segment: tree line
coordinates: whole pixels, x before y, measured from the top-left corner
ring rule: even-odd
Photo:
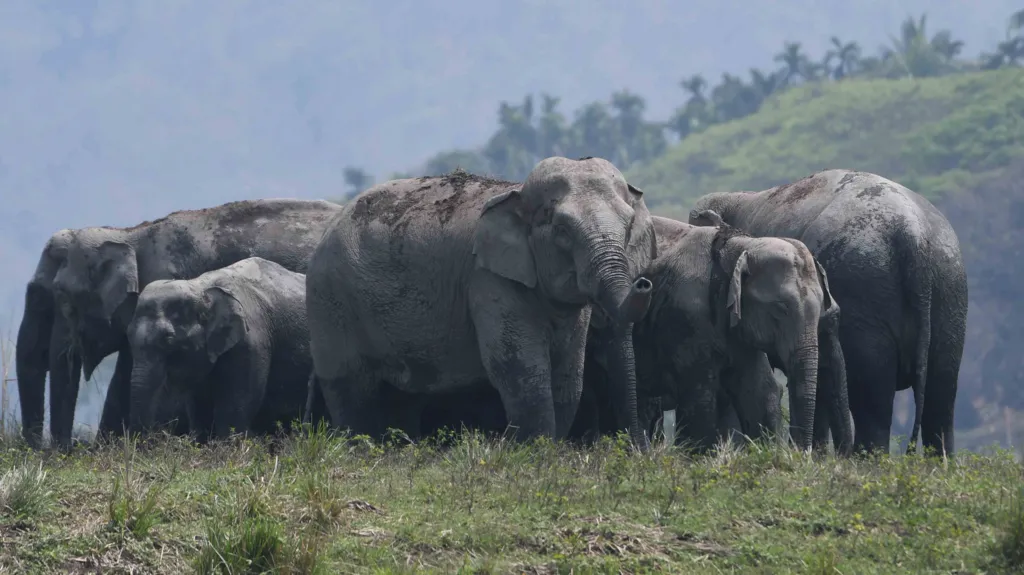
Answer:
[[[459,167],[474,173],[489,174],[513,181],[522,181],[539,159],[554,155],[577,157],[591,155],[607,158],[623,170],[659,157],[670,145],[714,126],[756,113],[768,98],[794,86],[817,82],[838,82],[853,78],[919,78],[1019,66],[1024,62],[1024,9],[1010,16],[1005,38],[976,60],[960,57],[965,45],[947,29],[929,34],[926,15],[905,18],[896,34],[873,55],[866,55],[861,45],[832,35],[827,52],[816,58],[807,54],[800,42],[787,42],[773,60],[778,65],[772,70],[750,69],[747,77],[725,73],[713,87],[701,74],[682,79],[679,84],[687,99],[665,122],[646,119],[646,99],[628,90],[615,91],[607,101],[594,101],[576,110],[571,120],[559,110],[560,99],[550,94],[528,95],[519,103],[500,102],[498,112],[498,129],[481,148],[444,151],[430,158],[417,175],[440,175]],[[361,168],[349,167],[342,173],[350,196],[373,184],[373,177]],[[410,177],[409,173],[395,173],[391,178]]]

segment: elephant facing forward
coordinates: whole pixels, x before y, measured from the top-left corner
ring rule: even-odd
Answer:
[[[592,304],[599,306],[612,318],[614,337],[608,339],[619,425],[642,444],[645,439],[638,426],[631,323],[645,315],[652,285],[639,274],[656,255],[654,228],[640,190],[628,184],[619,171],[605,159],[553,157],[541,160],[522,184],[492,180],[457,171],[446,176],[396,180],[374,186],[354,198],[335,219],[312,257],[306,280],[312,351],[316,375],[335,425],[379,437],[387,427],[419,430],[418,409],[391,409],[382,399],[381,381],[409,394],[453,392],[487,380],[498,392],[509,421],[521,439],[535,436],[564,437],[573,420],[581,390],[585,340]]]
[[[828,273],[835,296],[844,308],[838,330],[849,379],[849,399],[856,430],[856,445],[859,450],[888,450],[895,391],[913,388],[916,410],[909,449],[915,448],[918,438],[936,454],[951,453],[954,448],[953,414],[966,328],[968,289],[965,269],[957,236],[947,220],[928,200],[899,184],[875,174],[837,169],[822,171],[791,183],[756,192],[720,192],[699,197],[689,219],[692,224],[715,225],[701,214],[711,209],[724,221],[752,235],[794,238],[805,244]]]
[[[100,434],[119,433],[127,426],[132,354],[124,332],[133,315],[138,295],[150,282],[160,279],[188,279],[252,256],[262,257],[302,273],[331,216],[342,208],[338,204],[316,200],[268,199],[228,203],[207,209],[179,211],[157,220],[126,228],[96,227],[60,231],[50,238],[26,290],[25,312],[18,333],[16,365],[22,411],[23,433],[34,446],[41,442],[46,374],[50,375],[51,439],[59,448],[69,446],[81,371],[89,380],[95,367],[111,353],[119,354],[106,396],[99,430]]]
[[[727,431],[717,403],[722,393],[727,394],[745,434],[762,425],[770,430],[778,425],[782,411],[771,406],[779,400],[769,362],[785,371],[789,379],[791,420],[790,435],[800,449],[810,448],[816,411],[834,412],[841,452],[852,444],[842,353],[833,331],[819,350],[819,331],[839,315],[839,307],[831,296],[825,272],[800,242],[781,238],[753,238],[725,225],[717,228],[693,226],[667,218],[653,217],[660,253],[645,273],[656,286],[647,316],[633,327],[640,395],[669,396],[675,399],[677,437],[693,441],[699,449],[710,449],[720,432]],[[602,337],[602,327],[594,321],[594,337]],[[819,387],[819,368],[824,375]]]
[[[288,428],[292,421],[303,417],[312,362],[309,352],[305,302],[305,277],[262,258],[249,258],[190,280],[158,280],[149,284],[140,295],[136,311],[127,331],[134,363],[131,378],[131,422],[133,431],[143,431],[154,425],[157,406],[184,405],[191,428],[200,441],[227,436],[231,432],[272,433],[279,423]],[[314,420],[324,415],[324,405],[314,402],[312,413]]]

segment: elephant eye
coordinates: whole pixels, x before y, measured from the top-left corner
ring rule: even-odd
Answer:
[[[552,231],[553,236],[553,240],[557,246],[563,249],[569,249],[572,245],[570,233],[568,227],[563,224],[555,224]]]

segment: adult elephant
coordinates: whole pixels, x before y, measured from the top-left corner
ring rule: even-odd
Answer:
[[[80,376],[81,366],[76,357],[66,355],[69,345],[67,330],[63,316],[56,314],[53,297],[53,278],[67,258],[67,248],[73,237],[72,230],[64,229],[53,234],[44,246],[35,270],[26,287],[23,316],[16,339],[16,372],[22,423],[22,434],[27,443],[35,448],[41,447],[45,412],[45,381],[49,364],[61,365],[70,378],[77,382]]]
[[[645,272],[656,286],[648,314],[633,327],[640,396],[671,396],[675,400],[677,437],[692,440],[701,451],[712,447],[720,432],[728,429],[728,412],[718,409],[719,396],[726,393],[744,433],[759,438],[762,426],[771,431],[777,429],[781,417],[777,392],[769,362],[779,366],[789,376],[791,413],[790,436],[800,449],[811,448],[819,387],[827,388],[819,411],[829,410],[839,422],[839,450],[845,452],[852,443],[842,351],[832,330],[825,339],[825,361],[819,363],[819,329],[840,312],[830,293],[826,274],[801,242],[782,238],[752,238],[724,224],[715,228],[694,226],[666,218],[654,217],[659,255]],[[606,337],[597,321],[590,330],[594,339]],[[819,386],[819,368],[825,376]]]
[[[872,173],[835,169],[818,172],[795,182],[756,192],[714,193],[699,198],[691,214],[689,222],[704,225],[712,223],[700,213],[711,209],[727,222],[755,236],[782,236],[801,240],[815,255],[831,278],[832,288],[843,309],[838,335],[847,361],[850,403],[856,430],[857,450],[888,450],[895,391],[914,389],[916,411],[909,451],[916,449],[919,434],[926,449],[931,448],[940,455],[954,450],[953,412],[966,326],[968,286],[958,238],[945,217],[926,199],[897,183]]]
[[[155,415],[158,405],[184,405],[192,430],[202,442],[234,432],[273,433],[279,424],[288,429],[292,421],[300,419],[306,406],[308,374],[312,371],[306,314],[304,276],[256,256],[187,280],[158,280],[150,283],[140,294],[136,310],[127,331],[133,357],[130,414],[132,431],[145,431],[157,423]],[[324,407],[314,403],[312,417],[319,418]]]
[[[22,394],[23,433],[36,441],[42,427],[43,395],[46,372],[50,374],[51,441],[61,448],[70,445],[81,368],[88,380],[101,360],[117,351],[118,359],[108,389],[99,428],[101,434],[120,432],[127,424],[132,356],[125,334],[141,289],[156,279],[188,279],[252,256],[262,257],[302,273],[331,216],[341,210],[341,205],[319,200],[268,199],[227,203],[213,208],[175,212],[163,218],[128,228],[96,227],[61,231],[53,237],[44,251],[26,293],[26,308],[19,331],[16,369]]]
[[[510,424],[520,439],[535,436],[564,437],[571,425],[581,392],[585,339],[593,302],[613,318],[615,337],[608,339],[620,426],[642,445],[645,439],[638,426],[631,324],[645,315],[652,285],[639,274],[656,255],[654,228],[640,190],[626,182],[620,171],[605,159],[552,157],[540,161],[522,184],[493,180],[458,171],[446,176],[396,180],[379,184],[360,194],[337,215],[312,257],[307,275],[307,298],[314,369],[335,425],[373,436],[381,436],[387,427],[418,430],[417,409],[394,410],[381,399],[381,381],[407,393],[438,393],[466,388],[486,379],[498,391]]]

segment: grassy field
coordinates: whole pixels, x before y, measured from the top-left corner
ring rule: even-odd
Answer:
[[[125,439],[64,454],[32,452],[7,441],[0,459],[0,572],[5,573],[414,573],[926,573],[1008,572],[1024,566],[1024,508],[1021,504],[1022,467],[1004,452],[985,456],[963,452],[946,462],[896,456],[847,460],[807,456],[775,444],[725,448],[713,456],[695,457],[661,446],[644,455],[633,452],[624,441],[609,440],[586,450],[541,441],[527,446],[465,434],[447,449],[428,443],[379,446],[362,440],[333,438],[321,430],[275,440],[234,439],[202,448],[176,438],[154,438],[141,445]]]

